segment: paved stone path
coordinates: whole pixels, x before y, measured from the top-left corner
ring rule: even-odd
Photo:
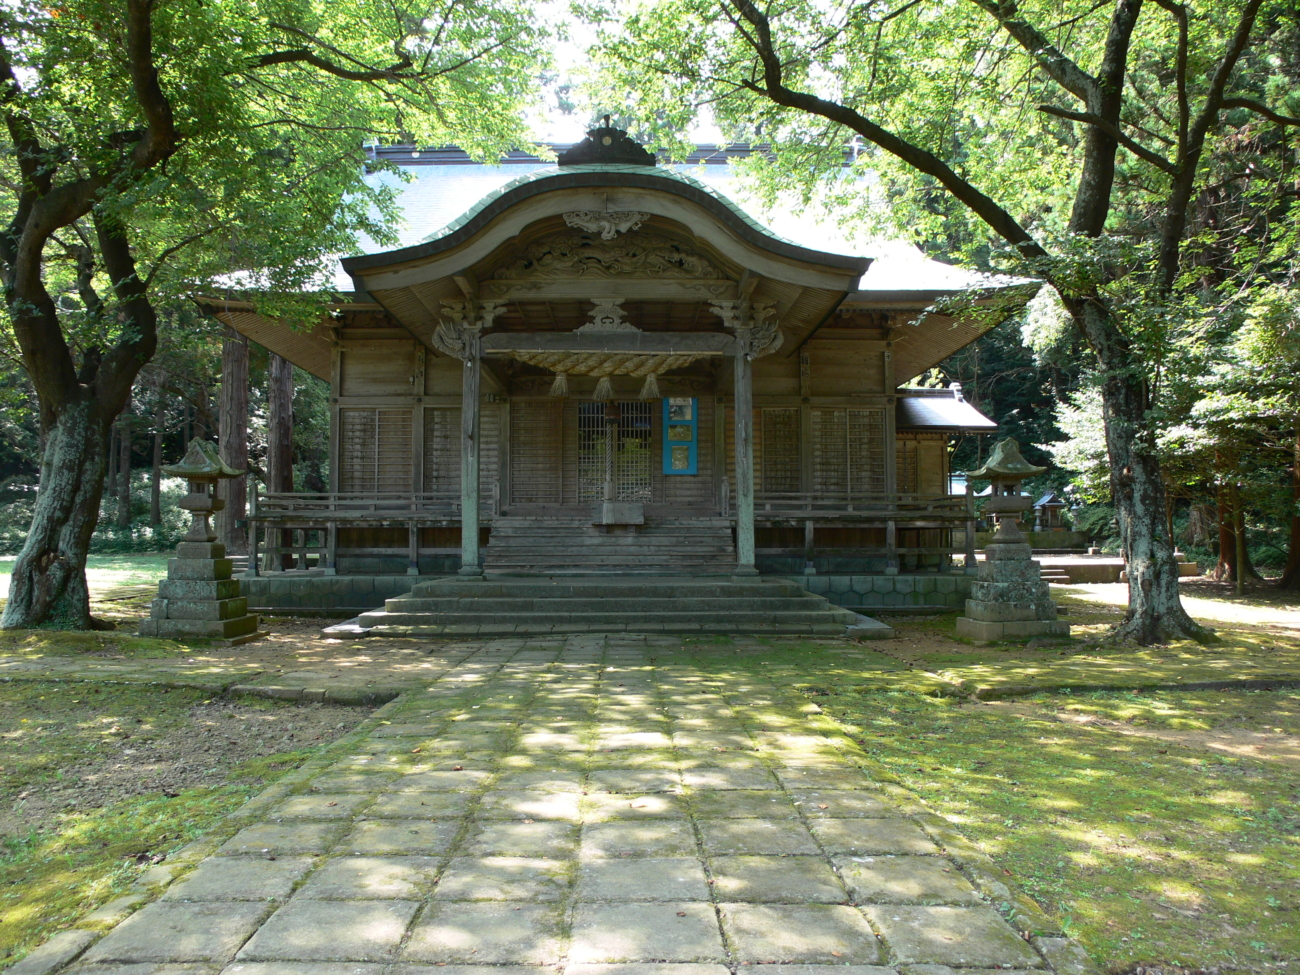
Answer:
[[[945,823],[860,768],[855,744],[815,706],[775,683],[737,671],[722,676],[687,664],[658,662],[657,638],[581,636],[558,642],[511,640],[447,646],[427,658],[422,680],[331,752],[256,798],[221,830],[143,878],[140,893],[110,905],[17,966],[27,972],[51,971],[72,957],[71,975],[543,975],[727,975],[760,964],[772,975],[942,975],[986,971],[1085,972],[1078,948],[1003,884],[998,871]]]

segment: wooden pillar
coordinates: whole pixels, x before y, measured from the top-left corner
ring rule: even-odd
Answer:
[[[228,327],[223,348],[220,405],[218,420],[220,456],[227,465],[242,472],[248,469],[248,444],[247,427],[248,413],[249,347],[247,338]],[[248,550],[245,529],[242,525],[246,517],[247,476],[219,480],[219,492],[226,505],[216,516],[218,538],[226,547],[227,554],[246,554]]]
[[[479,544],[479,459],[481,358],[476,341],[464,361],[462,385],[461,476],[461,539],[462,561],[459,575],[467,577],[479,577],[483,574]]]
[[[292,413],[293,383],[293,365],[276,354],[271,354],[268,363],[268,412],[266,473],[268,493],[293,493],[292,447],[293,418]],[[281,547],[292,547],[292,536],[289,530],[282,530]],[[287,560],[292,557],[286,553],[280,557]]]
[[[249,557],[245,577],[256,578],[259,574],[258,529],[257,523],[258,505],[258,487],[257,482],[253,480],[248,500],[249,504],[248,530],[249,546]]]
[[[737,340],[737,353],[734,357],[735,469],[735,494],[737,575],[750,576],[758,574],[755,563],[753,472],[753,422],[752,363],[746,351],[749,342]]]

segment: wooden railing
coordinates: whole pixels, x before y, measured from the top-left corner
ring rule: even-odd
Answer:
[[[755,492],[755,519],[763,521],[785,519],[800,520],[808,518],[869,522],[891,520],[958,522],[973,518],[973,509],[966,495],[945,495],[931,496],[916,494],[871,495],[798,492],[784,493],[770,492]]]
[[[462,514],[460,492],[391,493],[371,492],[260,493],[255,482],[250,493],[248,524],[250,544],[249,574],[258,575],[262,557],[270,571],[281,571],[288,567],[301,569],[320,568],[333,575],[337,564],[339,527],[399,527],[407,529],[408,574],[418,574],[419,528],[458,523]],[[499,485],[494,484],[480,515],[489,523],[500,511]]]
[[[396,548],[375,553],[394,557],[406,554],[409,574],[418,574],[421,527],[458,525],[462,513],[459,493],[364,493],[356,492],[259,494],[254,483],[249,508],[250,574],[256,575],[263,566],[270,570],[320,568],[333,575],[337,564],[339,528],[400,527],[407,531],[406,551]],[[887,571],[898,571],[901,559],[917,563],[940,559],[946,566],[953,556],[964,555],[968,569],[974,566],[974,508],[971,496],[904,494],[881,495],[755,491],[755,523],[775,527],[803,527],[804,545],[779,552],[796,557],[801,551],[811,563],[815,555],[835,552],[816,547],[816,528],[883,527],[884,545],[855,546],[855,553],[883,557]],[[938,544],[899,545],[899,532],[938,530],[945,541]],[[488,525],[501,513],[499,485],[493,484],[481,516]],[[718,507],[724,517],[734,517],[734,504],[729,482],[722,480]],[[779,550],[761,549],[774,555]]]
[[[854,552],[883,558],[886,573],[899,571],[904,561],[911,563],[910,568],[948,568],[954,556],[963,556],[967,570],[974,569],[974,503],[970,495],[868,494],[759,491],[755,497],[755,523],[777,527],[804,527],[803,548],[759,549],[763,552],[796,557],[801,550],[809,566],[817,555],[832,555],[836,549],[822,549],[816,545],[816,528],[877,527],[885,529],[883,545],[856,545]],[[898,532],[939,531],[939,544],[901,545]]]

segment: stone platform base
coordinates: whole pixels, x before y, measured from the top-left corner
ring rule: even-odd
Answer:
[[[960,638],[972,640],[978,643],[1027,640],[1036,637],[1068,637],[1070,629],[1069,622],[1057,620],[1018,620],[995,622],[972,619],[968,617],[958,617],[956,621],[956,635]]]

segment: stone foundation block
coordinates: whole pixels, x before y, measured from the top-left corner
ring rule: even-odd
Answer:
[[[1041,574],[1041,565],[1036,561],[1001,560],[1001,561],[979,563],[977,570],[978,581],[993,583],[1026,583],[1039,581]]]
[[[168,580],[230,580],[233,570],[233,561],[225,558],[213,559],[198,559],[176,558],[168,561]]]
[[[991,562],[1002,561],[1030,561],[1032,557],[1032,548],[1027,542],[1021,543],[994,543],[990,542],[984,550],[986,560]]]
[[[166,599],[187,600],[219,600],[235,598],[240,595],[240,583],[234,579],[212,579],[206,580],[190,579],[160,580],[159,587],[159,596]]]
[[[1028,602],[1039,602],[1050,598],[1048,584],[1040,581],[1029,583],[992,583],[977,581],[971,585],[970,598],[983,601]]]
[[[967,599],[965,606],[965,615],[972,619],[993,622],[1004,622],[1022,620],[1056,620],[1056,607],[1050,600],[1015,602],[1002,601],[990,602],[973,599]]]
[[[158,599],[154,600],[153,618],[161,619],[166,618],[177,620],[200,620],[217,621],[235,619],[247,615],[247,597],[237,597],[228,599],[212,600],[192,600]]]
[[[244,616],[236,619],[214,620],[194,619],[154,618],[142,622],[139,631],[141,635],[175,639],[187,637],[206,639],[234,639],[257,633],[257,628],[260,621],[258,616]]]
[[[203,560],[222,559],[226,557],[226,550],[224,544],[217,542],[192,542],[182,541],[177,545],[176,554],[179,559],[191,560],[192,559]]]
[[[1063,621],[1051,620],[1032,620],[997,622],[972,619],[968,617],[958,617],[956,621],[956,633],[958,637],[983,642],[1010,640],[1024,640],[1044,636],[1054,636],[1069,637],[1069,624]]]

